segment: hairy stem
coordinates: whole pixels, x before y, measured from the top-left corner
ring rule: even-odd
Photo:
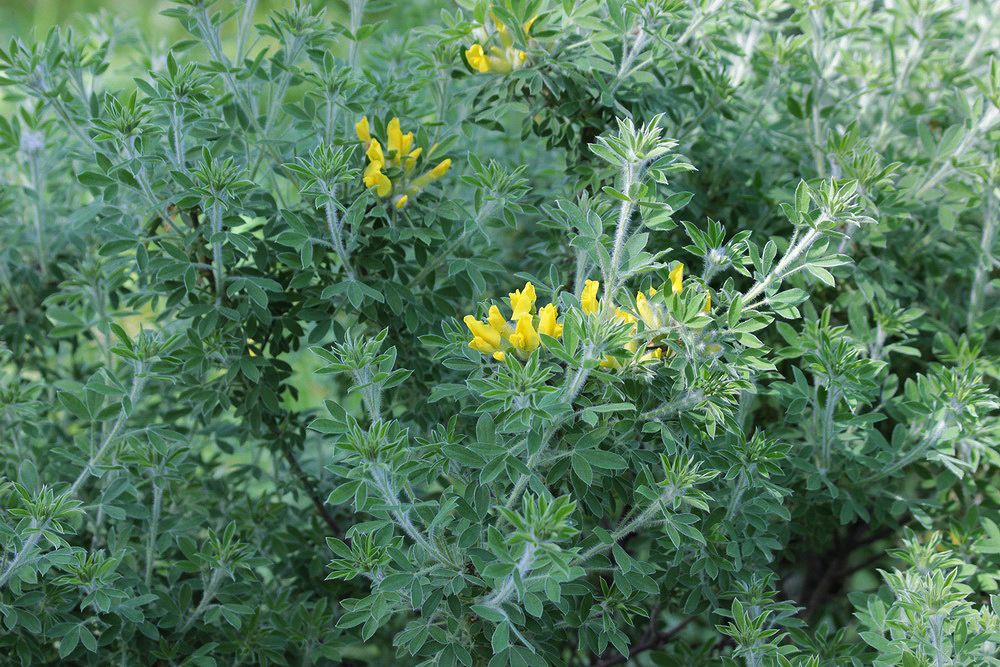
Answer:
[[[153,497],[151,511],[151,518],[150,522],[146,548],[146,556],[144,582],[147,588],[150,587],[156,550],[156,544],[158,537],[159,523],[162,509],[163,489],[158,480],[154,478],[152,485]]]
[[[504,604],[516,590],[516,585],[515,574],[513,573],[506,577],[503,584],[485,601],[485,605],[498,608]],[[525,544],[524,549],[516,567],[516,571],[517,577],[523,580],[526,575],[531,571],[536,550],[535,544],[529,542]]]
[[[92,475],[93,467],[99,463],[110,448],[116,441],[130,413],[141,394],[145,379],[143,372],[143,362],[137,361],[127,406],[123,404],[120,412],[105,436],[84,467],[72,484],[61,496],[65,499],[73,498],[83,484]],[[3,588],[35,547],[51,522],[51,517],[36,527],[34,531],[25,541],[0,575],[0,588]]]
[[[328,231],[330,235],[334,250],[337,255],[346,274],[352,280],[356,280],[356,274],[351,264],[348,252],[343,243],[343,227],[338,215],[335,205],[328,199],[324,206],[325,215]],[[335,187],[332,192],[332,196],[336,195]]]
[[[807,232],[793,245],[789,249],[775,268],[746,292],[743,296],[744,307],[750,305],[774,282],[780,282],[785,276],[790,266],[806,251],[811,247],[820,236],[819,229],[812,228]]]
[[[214,599],[219,589],[225,571],[221,567],[216,567],[212,572],[211,576],[198,605],[179,628],[179,632],[182,634],[186,633],[197,620],[207,609]]]

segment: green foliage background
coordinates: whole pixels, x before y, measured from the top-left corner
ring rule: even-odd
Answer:
[[[1000,209],[1000,30],[995,2],[738,0],[519,0],[292,2],[279,1],[67,2],[0,3],[0,552],[0,664],[732,665],[1000,665],[997,230]],[[367,185],[391,179],[387,195]]]

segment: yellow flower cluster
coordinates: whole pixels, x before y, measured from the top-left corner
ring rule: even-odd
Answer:
[[[409,177],[423,151],[422,147],[413,148],[414,138],[413,131],[403,134],[398,117],[392,118],[387,127],[386,148],[385,152],[378,139],[372,137],[369,120],[366,115],[354,125],[358,139],[364,143],[368,164],[363,174],[364,183],[367,188],[374,188],[377,195],[382,198],[386,198],[396,192],[392,199],[394,206],[398,209],[406,205],[410,198],[432,183],[445,175],[453,162],[449,159],[443,160],[434,167],[411,181]],[[389,167],[396,169],[398,174],[396,185],[384,171]],[[433,153],[434,147],[428,151]]]
[[[637,323],[641,320],[647,329],[659,329],[665,321],[665,313],[661,305],[651,303],[649,299],[657,293],[656,288],[651,288],[645,293],[639,291],[636,295],[636,316],[620,307],[615,307],[613,318],[621,322],[633,325],[632,334],[638,333]],[[581,297],[581,305],[585,314],[597,314],[601,308],[597,296],[600,285],[598,281],[589,280],[585,282]],[[678,294],[682,293],[684,264],[679,263],[669,273],[672,292]],[[650,343],[646,343],[647,351],[639,359],[640,363],[658,360],[663,357],[664,350]],[[617,368],[621,365],[615,357],[609,356],[601,361],[601,366],[607,368]],[[639,341],[632,340],[623,347],[634,354],[639,348]]]
[[[465,57],[470,67],[478,73],[508,73],[524,66],[527,60],[527,54],[514,46],[510,30],[490,12],[490,21],[473,31],[473,35],[479,40],[466,50]],[[531,28],[537,16],[524,24],[523,29],[526,35],[530,35]],[[500,45],[490,45],[488,52],[483,44],[489,42],[495,33],[499,41]]]
[[[536,298],[535,287],[528,281],[522,290],[516,290],[509,295],[512,325],[505,319],[496,305],[490,307],[486,324],[472,315],[467,315],[463,320],[473,336],[468,346],[497,360],[503,360],[508,352],[512,350],[522,359],[526,358],[541,345],[540,333],[555,338],[561,337],[563,328],[557,321],[558,313],[556,305],[551,303],[539,309],[537,314],[533,314]]]
[[[527,281],[523,289],[509,293],[512,325],[506,320],[497,306],[490,306],[486,323],[471,315],[466,315],[463,320],[473,337],[468,347],[502,361],[509,351],[514,351],[522,359],[526,358],[541,345],[540,334],[560,339],[564,327],[557,322],[558,312],[555,304],[551,303],[535,311],[536,293],[533,284]],[[658,293],[654,287],[645,292],[637,292],[636,297],[636,314],[618,307],[614,308],[613,319],[631,325],[633,335],[638,335],[638,322],[642,321],[646,329],[654,330],[662,327],[667,320],[664,306],[649,300]],[[600,315],[601,306],[598,296],[600,285],[598,281],[586,280],[581,295],[582,312],[586,315]],[[680,262],[668,273],[673,295],[682,293],[684,265]],[[665,350],[651,341],[645,344],[646,352],[639,357],[640,363],[663,359]],[[600,362],[604,368],[618,368],[622,365],[611,355]],[[632,353],[639,352],[641,341],[631,340],[623,348]],[[711,298],[709,293],[703,312],[710,311]]]

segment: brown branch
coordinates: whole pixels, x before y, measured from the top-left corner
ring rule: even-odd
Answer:
[[[314,505],[321,518],[328,526],[335,536],[340,536],[342,532],[338,525],[319,494],[318,490],[309,477],[301,467],[291,450],[285,449],[284,456],[294,474],[301,484]]]
[[[857,527],[843,540],[837,542],[831,550],[835,555],[831,558],[826,559],[826,567],[823,575],[813,588],[808,601],[802,611],[803,618],[808,621],[815,615],[827,600],[832,592],[841,588],[846,578],[882,559],[885,555],[882,549],[855,566],[848,565],[853,553],[860,549],[892,536],[912,519],[911,515],[905,514],[894,526],[887,526],[867,534],[859,533]]]
[[[642,652],[659,648],[667,644],[681,632],[694,620],[695,616],[690,616],[668,630],[657,632],[647,632],[643,638],[630,648],[630,653],[628,657],[617,654],[595,659],[591,663],[591,667],[610,667],[614,665],[624,664]]]

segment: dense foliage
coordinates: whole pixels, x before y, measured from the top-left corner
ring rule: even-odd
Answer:
[[[1000,34],[994,2],[925,0],[461,0],[458,4],[352,0],[328,13],[304,1],[258,16],[255,0],[182,0],[165,11],[188,35],[172,45],[116,21],[11,40],[0,56],[0,664],[183,664],[698,665],[1000,665],[1000,482],[998,449],[997,226],[1000,209]]]

